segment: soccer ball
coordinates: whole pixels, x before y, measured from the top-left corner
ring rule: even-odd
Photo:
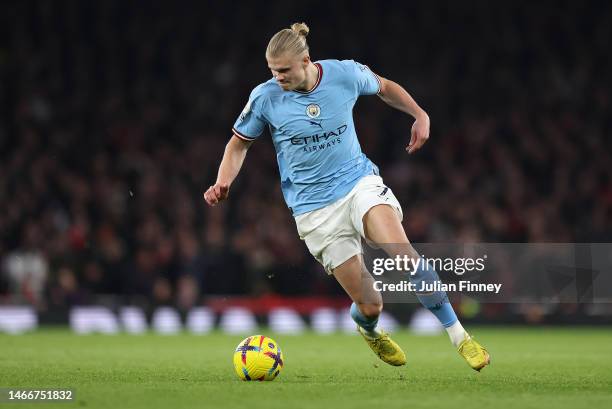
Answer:
[[[248,381],[254,380],[263,381],[272,381],[278,376],[284,364],[282,352],[278,344],[272,339],[263,335],[254,335],[248,337],[239,343],[234,353],[233,362],[236,373],[241,380]]]

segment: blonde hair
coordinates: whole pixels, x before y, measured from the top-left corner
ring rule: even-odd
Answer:
[[[306,41],[306,37],[309,33],[309,27],[303,22],[301,23],[295,23],[291,25],[291,28],[284,29],[276,33],[270,40],[266,50],[266,57],[277,57],[289,52],[294,55],[299,55],[308,50],[310,50]]]

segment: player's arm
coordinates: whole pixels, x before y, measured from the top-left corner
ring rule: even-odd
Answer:
[[[209,187],[204,194],[204,198],[208,205],[214,206],[223,200],[227,199],[229,193],[229,189],[234,180],[237,176],[243,164],[247,152],[253,141],[247,141],[234,135],[227,144],[224,153],[219,169],[217,179],[214,185]]]
[[[412,127],[410,143],[406,148],[408,153],[412,153],[420,148],[428,140],[430,132],[430,119],[426,112],[422,109],[405,89],[395,82],[379,76],[380,84],[380,90],[378,94],[381,99],[387,104],[392,107],[408,114],[414,117],[415,121]]]

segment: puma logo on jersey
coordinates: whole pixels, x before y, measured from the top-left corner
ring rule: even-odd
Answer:
[[[310,124],[318,126],[321,129],[323,129],[322,125],[322,121],[309,120]]]

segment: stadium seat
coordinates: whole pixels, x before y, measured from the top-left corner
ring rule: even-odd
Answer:
[[[271,310],[268,317],[270,329],[275,332],[285,334],[298,334],[304,331],[305,325],[303,320],[295,310],[288,308],[276,308]]]
[[[114,334],[119,331],[119,327],[116,316],[109,308],[101,306],[89,306],[85,307],[73,307],[71,310],[69,315],[70,327],[78,334],[102,333],[105,334]]]
[[[0,332],[5,332],[11,334],[17,334],[36,329],[38,325],[38,317],[33,307],[29,306],[0,306]]]
[[[210,332],[213,329],[215,321],[215,316],[213,312],[208,308],[204,307],[197,307],[190,310],[187,316],[186,326],[190,332],[197,334],[202,334]]]
[[[177,310],[171,307],[159,307],[154,311],[151,324],[153,329],[157,332],[161,334],[170,335],[179,333],[182,329],[182,325],[180,316]]]
[[[133,306],[127,306],[121,308],[119,314],[120,321],[122,326],[125,331],[131,334],[140,334],[146,332],[148,328],[146,317],[143,310],[141,308]]]
[[[220,321],[220,327],[222,331],[231,334],[240,334],[249,333],[255,331],[257,327],[255,317],[251,311],[245,308],[239,307],[230,307],[222,313]]]

